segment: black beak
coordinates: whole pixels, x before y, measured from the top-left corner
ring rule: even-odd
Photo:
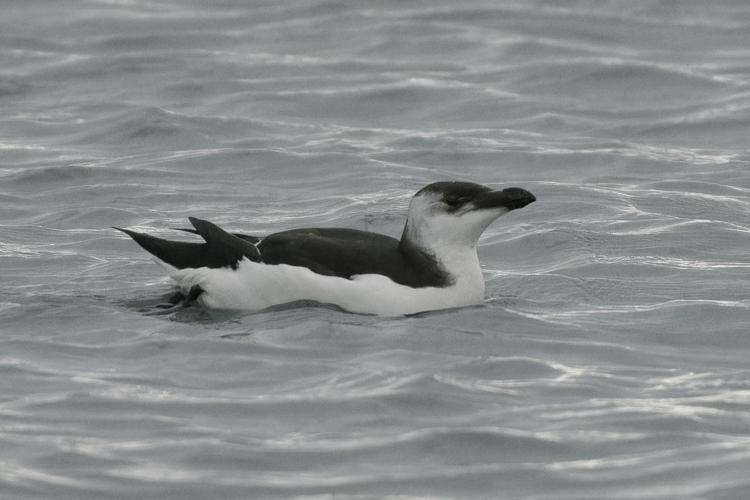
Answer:
[[[505,207],[509,210],[513,210],[522,208],[536,200],[535,196],[529,192],[521,188],[511,187],[500,191],[490,191],[481,194],[473,201],[477,209],[487,209],[501,207]]]

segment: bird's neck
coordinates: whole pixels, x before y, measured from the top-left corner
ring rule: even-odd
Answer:
[[[477,253],[476,245],[460,244],[447,238],[438,238],[431,234],[413,229],[412,225],[407,221],[400,243],[401,250],[408,255],[421,255],[433,262],[437,269],[449,277],[449,281],[453,284],[469,282],[474,286],[481,281],[483,289],[483,279]]]

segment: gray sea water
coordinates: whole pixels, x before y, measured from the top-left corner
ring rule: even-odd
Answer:
[[[750,7],[744,0],[534,1],[393,1],[3,0],[0,21],[0,499],[358,498],[741,499],[750,497]],[[252,313],[230,313],[194,308],[163,314],[156,306],[174,290],[159,266],[112,225],[132,227],[167,237],[194,215],[252,235],[305,226],[353,227],[399,236],[409,196],[428,182],[454,179],[528,188],[539,201],[494,222],[479,244],[488,296],[481,306],[394,319],[355,315],[309,304]]]

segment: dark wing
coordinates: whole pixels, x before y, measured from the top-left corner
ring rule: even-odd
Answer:
[[[259,236],[248,235],[240,233],[229,233],[232,235],[247,241],[254,245],[258,243],[262,238],[258,237]],[[192,228],[171,228],[174,230],[186,232],[194,234],[199,234],[197,230]]]
[[[214,268],[229,267],[236,269],[238,262],[246,257],[252,261],[261,262],[260,254],[257,248],[247,240],[228,233],[212,223],[201,219],[190,217],[189,219],[195,230],[189,232],[194,232],[202,237],[206,243],[200,243],[172,241],[159,238],[146,234],[120,228],[115,228],[129,235],[143,248],[161,260],[179,269],[205,267]]]
[[[258,245],[263,261],[268,264],[285,264],[306,267],[319,274],[348,278],[360,274],[379,274],[387,276],[395,282],[409,286],[444,286],[446,277],[433,266],[434,262],[414,262],[401,251],[399,240],[380,234],[350,229],[332,228],[315,228],[291,230],[270,235],[262,239]]]

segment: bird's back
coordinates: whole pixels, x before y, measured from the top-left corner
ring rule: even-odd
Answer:
[[[429,256],[410,256],[401,251],[399,240],[382,234],[351,229],[337,228],[309,228],[291,230],[272,234],[262,239],[258,246],[263,262],[267,264],[284,264],[306,267],[319,274],[348,278],[356,275],[369,274],[378,274],[386,276],[398,283],[409,286],[442,286],[442,281],[435,270],[430,270],[430,263],[419,260],[429,260]]]

